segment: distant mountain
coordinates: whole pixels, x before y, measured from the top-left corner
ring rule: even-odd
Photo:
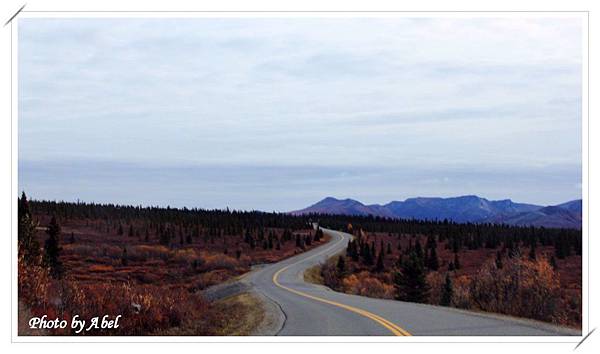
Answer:
[[[523,226],[539,226],[559,228],[573,228],[580,229],[582,224],[582,200],[576,200],[554,206],[549,206],[533,211],[520,213],[516,213],[511,215],[499,215],[490,219],[489,222]]]
[[[560,204],[556,206],[559,207],[575,213],[582,213],[582,201],[583,200],[579,199]]]
[[[404,218],[427,219],[431,220],[436,219],[440,220],[447,219],[457,222],[473,222],[483,220],[499,214],[503,214],[521,212],[527,212],[539,209],[541,206],[527,204],[515,203],[510,200],[490,201],[486,199],[475,196],[462,196],[450,198],[411,198],[404,201],[394,201],[383,206],[390,210],[397,217]]]
[[[367,205],[352,199],[341,200],[332,197],[328,197],[304,209],[291,212],[293,214],[300,215],[314,213],[350,215],[357,215],[364,216],[369,215],[393,218],[432,220],[441,220],[446,219],[458,222],[480,222],[503,223],[515,225],[527,225],[551,227],[581,228],[581,200],[576,200],[554,206],[544,206],[514,202],[509,199],[493,201],[473,195],[448,198],[410,198],[403,201],[393,201],[384,205],[375,204]]]
[[[312,205],[308,208],[295,212],[291,212],[294,214],[320,213],[327,214],[354,215],[364,216],[367,215],[373,215],[373,210],[367,206],[353,199],[345,199],[341,200],[332,197],[328,197]]]

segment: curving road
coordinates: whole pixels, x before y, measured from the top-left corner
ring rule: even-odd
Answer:
[[[330,242],[312,250],[252,272],[248,276],[245,281],[250,283],[254,289],[277,304],[285,316],[284,325],[276,335],[294,336],[298,335],[339,336],[350,335],[354,336],[391,335],[403,336],[414,335],[444,336],[455,335],[491,336],[502,335],[526,336],[563,335],[580,335],[579,331],[554,326],[538,322],[501,316],[463,311],[449,308],[390,300],[368,298],[335,292],[328,288],[304,282],[303,275],[305,270],[344,250],[352,235],[337,231],[322,229],[332,237]]]

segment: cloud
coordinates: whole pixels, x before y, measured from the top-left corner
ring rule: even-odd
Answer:
[[[386,166],[408,166],[423,171],[430,167],[465,164],[509,171],[531,166],[578,165],[581,161],[581,21],[577,18],[424,18],[402,19],[381,18],[245,19],[23,19],[19,21],[19,158],[25,161],[117,161],[162,166],[263,165],[340,167],[364,170]],[[376,182],[366,179],[365,189]],[[341,185],[340,192],[354,188]],[[581,182],[576,176],[570,185]]]

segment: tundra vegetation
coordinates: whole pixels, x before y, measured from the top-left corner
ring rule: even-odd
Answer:
[[[80,333],[90,335],[218,335],[244,333],[251,329],[234,329],[231,325],[243,317],[240,309],[249,308],[247,299],[241,296],[231,300],[210,302],[201,297],[201,290],[244,274],[255,264],[275,262],[324,243],[323,235],[312,230],[306,220],[284,214],[219,210],[183,209],[37,201],[29,201],[24,193],[19,200],[18,275],[19,307],[19,333],[26,335],[44,334],[57,335],[73,335],[71,328],[42,331],[28,329],[28,318],[47,315],[49,319],[59,318],[69,321],[76,315],[83,319],[106,315],[113,317],[122,315],[118,329],[105,330],[99,329]]]

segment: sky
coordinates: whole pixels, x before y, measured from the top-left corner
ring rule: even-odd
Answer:
[[[69,18],[27,18],[19,20],[19,188],[35,199],[210,208],[280,211],[298,210],[328,196],[356,199],[369,204],[416,197],[472,195],[548,205],[581,198],[582,62],[581,21],[578,17],[461,18]]]

